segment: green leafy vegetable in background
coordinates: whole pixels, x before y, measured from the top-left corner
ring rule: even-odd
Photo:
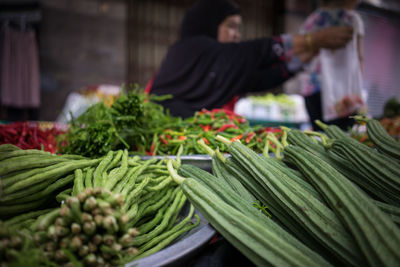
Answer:
[[[118,129],[122,129],[131,127],[135,125],[139,124],[139,120],[143,115],[143,106],[139,97],[135,92],[132,91],[127,94],[123,94],[115,101],[111,107],[110,112],[112,116],[113,121]]]
[[[110,110],[102,103],[97,103],[89,108],[80,116],[72,120],[67,132],[65,135],[60,136],[61,140],[67,143],[66,145],[60,145],[62,153],[83,155],[84,156],[93,157],[105,154],[120,143],[125,143],[118,133],[117,129],[114,124]]]
[[[60,149],[60,153],[76,154],[91,157],[96,157],[104,155],[111,150],[122,149],[126,148],[132,151],[142,150],[143,153],[150,148],[154,134],[160,133],[167,127],[179,123],[181,119],[173,117],[164,111],[163,107],[155,102],[168,98],[169,96],[155,96],[149,95],[137,86],[130,86],[128,90],[122,86],[122,92],[110,108],[103,103],[97,103],[89,108],[77,118],[73,118],[68,128],[67,133],[59,137]],[[140,143],[140,148],[136,145]]]

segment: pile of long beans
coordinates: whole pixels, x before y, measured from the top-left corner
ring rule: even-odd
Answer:
[[[114,194],[107,190],[102,189],[100,187],[93,189],[89,188],[75,196],[69,197],[62,206],[42,216],[33,224],[34,235],[34,239],[44,252],[47,259],[54,261],[59,265],[72,263],[67,253],[70,253],[79,261],[87,265],[105,266],[109,263],[115,265],[119,264],[119,258],[128,255],[133,255],[137,253],[137,249],[131,246],[132,241],[138,233],[135,228],[127,228],[128,218],[122,211],[123,201],[122,195]]]
[[[11,145],[1,145],[0,150],[0,157],[2,192],[0,196],[0,219],[6,219],[3,225],[12,226],[16,230],[26,229],[36,233],[32,238],[43,253],[46,260],[68,265],[76,260],[87,265],[106,265],[127,262],[150,255],[170,244],[175,239],[198,225],[199,218],[193,223],[194,208],[190,205],[188,213],[182,218],[183,209],[187,201],[181,190],[172,181],[164,160],[141,160],[139,156],[129,157],[127,150],[111,151],[102,158],[90,159],[74,155],[56,155],[37,150],[23,150]]]
[[[33,149],[23,150],[11,144],[0,145],[0,173],[1,181],[0,208],[0,219],[9,218],[28,211],[54,206],[54,198],[56,193],[61,190],[71,186],[74,178],[73,173],[75,169],[93,166],[99,163],[101,159],[89,159],[75,155],[63,155],[59,156],[40,150]]]

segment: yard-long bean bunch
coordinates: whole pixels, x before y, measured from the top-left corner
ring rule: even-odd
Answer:
[[[199,222],[192,223],[194,212],[193,207],[188,207],[188,212],[182,217],[183,208],[187,202],[179,187],[173,183],[163,160],[141,160],[139,156],[129,157],[127,150],[109,151],[103,158],[89,159],[72,155],[59,156],[36,150],[28,151],[9,146],[0,146],[0,165],[6,162],[7,170],[2,172],[1,180],[3,187],[0,203],[1,216],[6,226],[12,226],[16,230],[29,229],[36,233],[32,238],[45,254],[48,260],[63,264],[76,260],[88,265],[95,264],[100,265],[132,260],[152,254],[166,246],[179,236],[196,226]],[[39,156],[43,161],[33,160]],[[56,200],[62,202],[61,207]]]

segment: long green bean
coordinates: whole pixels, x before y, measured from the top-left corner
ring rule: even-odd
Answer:
[[[128,182],[124,188],[122,189],[121,193],[124,195],[126,195],[131,191],[135,184],[135,181],[137,181],[137,178],[149,165],[154,163],[156,159],[153,159],[146,161],[141,167],[137,169],[137,171],[132,175],[135,175],[135,178]]]
[[[3,188],[6,188],[18,182],[38,174],[45,173],[46,173],[53,170],[53,169],[57,169],[65,165],[65,164],[66,163],[63,162],[45,167],[37,168],[35,168],[31,170],[25,170],[22,172],[15,175],[2,178],[2,184]]]
[[[175,198],[173,202],[168,208],[160,224],[150,232],[146,234],[137,237],[132,241],[131,245],[134,246],[142,245],[150,240],[155,237],[163,231],[165,230],[168,225],[170,219],[172,215],[173,215],[179,204],[183,195],[183,193],[180,189],[176,194]]]
[[[150,180],[148,177],[147,179],[143,180],[136,188],[127,195],[125,200],[124,203],[124,207],[126,211],[140,195],[144,188],[146,187]]]
[[[48,208],[50,209],[45,209],[33,211],[16,216],[8,220],[4,221],[4,224],[9,226],[20,223],[26,220],[30,219],[34,219],[40,216],[41,215],[53,210],[53,208]]]
[[[79,194],[81,192],[83,192],[84,188],[84,184],[83,173],[82,169],[75,169],[74,174],[75,178],[74,179],[74,183],[72,195],[75,196]]]
[[[102,175],[107,166],[108,166],[113,158],[114,153],[113,151],[109,151],[107,154],[98,165],[94,172],[93,176],[93,187],[97,187],[101,185],[102,177]]]
[[[0,204],[3,204],[11,202],[10,204],[16,203],[15,202],[19,199],[23,199],[42,190],[47,187],[58,179],[57,177],[53,177],[34,185],[14,193],[5,195],[4,192],[1,197],[0,202]]]
[[[164,239],[171,235],[172,234],[177,232],[183,228],[186,224],[190,223],[192,218],[194,214],[194,209],[193,205],[190,205],[190,209],[188,214],[185,218],[172,228],[153,238],[148,242],[142,245],[144,246],[139,247],[139,253],[144,252],[148,250],[152,247],[158,244]],[[197,220],[199,224],[199,219],[197,216]]]
[[[179,203],[177,208],[172,215],[170,220],[166,229],[168,229],[168,230],[172,228],[176,221],[178,216],[181,211],[183,207],[186,202],[187,199],[185,195],[183,195],[183,197],[181,199],[180,203]],[[190,211],[193,209],[192,205],[190,205]],[[190,215],[190,212],[189,213]]]
[[[24,155],[22,156],[14,157],[10,158],[0,161],[0,175],[5,175],[11,173],[15,171],[29,169],[45,167],[51,165],[58,163],[72,160],[60,156],[50,155],[43,155],[39,156],[35,155]]]
[[[88,168],[86,172],[84,180],[84,184],[85,188],[92,188],[93,186],[93,174],[95,169],[91,167],[92,168]]]
[[[112,160],[108,166],[106,166],[105,171],[108,171],[117,166],[120,162],[121,158],[123,154],[123,150],[117,150],[115,155],[114,156]]]
[[[92,166],[99,162],[98,158],[93,160],[82,160],[70,163],[64,163],[64,166],[58,167],[60,168],[53,169],[45,173],[39,173],[26,179],[9,186],[8,188],[4,188],[3,193],[6,194],[12,193],[40,182],[51,177],[61,177],[66,174],[78,168],[82,168]]]
[[[21,150],[20,148],[12,144],[4,144],[0,145],[0,151],[1,153],[5,152],[9,152],[17,150]]]
[[[123,179],[117,183],[113,190],[114,193],[121,193],[122,189],[131,181],[133,183],[135,183],[135,180],[137,176],[135,175],[134,174],[140,166],[136,166],[129,169],[128,169],[127,173]]]
[[[164,188],[159,194],[155,194],[150,198],[140,203],[139,202],[139,207],[135,217],[130,217],[130,222],[129,220],[128,226],[131,227],[135,226],[143,217],[143,215],[146,209],[150,206],[160,201],[165,202],[171,195],[171,194],[175,195],[177,190],[173,190],[169,188]]]
[[[110,190],[112,190],[115,185],[121,180],[126,173],[128,169],[128,151],[125,149],[123,152],[122,158],[121,167],[118,168],[116,173],[113,175],[112,176],[110,175],[108,179],[103,186],[104,187]]]
[[[57,180],[53,182],[44,189],[34,194],[29,195],[25,197],[14,200],[13,201],[14,204],[25,203],[48,197],[51,193],[73,182],[75,175],[71,174],[62,178],[58,178]]]
[[[137,228],[139,233],[137,236],[139,236],[147,233],[157,225],[162,219],[167,208],[168,208],[168,204],[167,204],[163,206],[158,210],[156,215],[153,218],[153,219],[143,224],[142,224]]]
[[[41,155],[53,155],[49,152],[46,152],[41,150],[31,149],[25,150],[19,149],[21,150],[13,150],[5,151],[0,153],[0,161],[2,161],[9,158],[14,157],[26,155],[40,156]]]
[[[39,207],[48,200],[46,199],[40,199],[27,203],[11,205],[0,205],[0,218],[3,218],[12,215],[16,215],[23,212],[29,211]]]
[[[57,202],[61,203],[63,201],[67,201],[65,200],[69,198],[70,196],[71,198],[71,195],[73,188],[68,188],[64,190],[57,194],[56,197],[55,196]]]

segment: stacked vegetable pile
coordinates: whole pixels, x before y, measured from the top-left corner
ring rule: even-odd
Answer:
[[[56,137],[64,132],[62,130],[58,129],[54,126],[48,129],[44,129],[37,124],[33,124],[28,122],[15,122],[7,124],[0,124],[0,144],[12,144],[22,149],[41,149],[53,153],[57,152],[57,142]]]
[[[9,144],[0,146],[0,163],[2,190],[0,196],[0,217],[3,221],[0,226],[0,233],[5,233],[0,239],[0,260],[11,264],[19,261],[24,254],[29,252],[37,254],[40,263],[54,262],[58,265],[80,263],[99,266],[120,264],[147,256],[165,247],[178,237],[198,225],[199,219],[194,213],[194,207],[190,206],[189,211],[182,217],[186,200],[180,188],[172,181],[164,161],[150,160],[144,161],[137,157],[128,157],[128,150],[109,151],[104,157],[91,159],[75,155],[56,155],[39,150],[22,150],[15,146]],[[23,246],[13,241],[12,236],[24,237]],[[195,215],[197,221],[191,222]]]
[[[149,153],[149,155],[166,155],[170,154],[175,155],[181,145],[184,147],[183,155],[200,154],[206,153],[203,148],[197,144],[197,140],[202,140],[211,147],[215,149],[219,144],[214,140],[217,135],[221,135],[231,140],[243,140],[244,144],[256,151],[260,152],[264,149],[267,133],[273,133],[279,136],[282,130],[268,127],[256,126],[258,127],[251,127],[245,118],[229,110],[219,109],[207,110],[203,110],[196,112],[194,116],[186,119],[182,123],[171,128],[167,128],[157,136],[154,137]],[[219,147],[220,151],[227,152],[227,147],[223,145]]]
[[[180,164],[172,161],[168,161],[168,168],[173,178],[180,186],[190,201],[211,223],[222,235],[258,266],[270,265],[319,266],[398,266],[400,262],[400,231],[398,227],[400,223],[400,154],[399,143],[392,139],[377,121],[358,117],[357,121],[366,120],[369,137],[377,149],[366,146],[351,138],[339,128],[333,125],[321,125],[326,133],[303,132],[293,129],[285,129],[280,141],[271,134],[268,139],[276,145],[276,157],[269,157],[267,151],[262,156],[238,141],[233,142],[219,135],[216,139],[227,146],[230,156],[226,157],[217,150],[206,148],[212,156],[213,164],[213,175],[193,166]],[[200,145],[206,147],[205,143],[200,141]]]

